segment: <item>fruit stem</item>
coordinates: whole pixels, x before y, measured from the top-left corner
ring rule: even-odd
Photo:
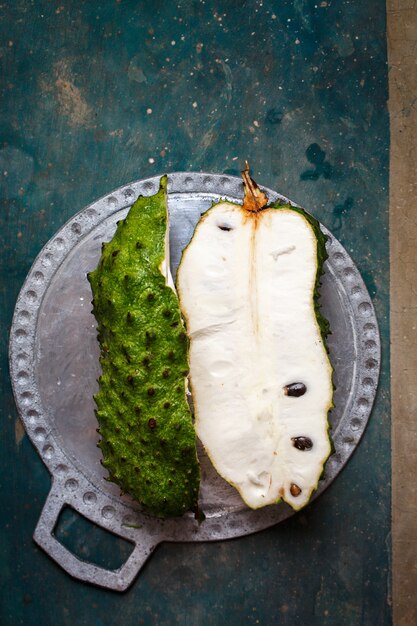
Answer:
[[[250,177],[248,160],[245,160],[245,169],[241,173],[243,179],[244,191],[243,209],[255,213],[265,208],[268,203],[268,197],[260,189],[255,181]]]

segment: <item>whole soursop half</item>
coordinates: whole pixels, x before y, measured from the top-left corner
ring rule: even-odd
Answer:
[[[188,342],[169,268],[168,216],[166,190],[167,180],[164,176],[158,193],[151,197],[139,197],[124,220],[119,222],[111,242],[103,244],[101,257],[97,268],[88,275],[93,294],[93,312],[97,320],[102,374],[99,379],[99,390],[95,397],[102,455],[102,463],[109,473],[108,478],[142,504],[148,512],[162,518],[181,515],[187,510],[196,510],[200,476],[194,427],[186,396],[189,367],[187,353]]]
[[[200,219],[191,241],[183,254],[177,277],[177,288],[190,342],[189,356],[191,389],[194,403],[196,432],[218,473],[236,488],[247,505],[254,509],[284,500],[295,509],[303,508],[316,488],[332,446],[328,433],[328,413],[333,405],[332,369],[324,342],[329,326],[318,310],[318,286],[326,257],[325,238],[316,220],[303,210],[280,202],[268,205],[268,200],[251,178],[247,169],[243,172],[245,191],[243,206],[222,201],[211,207]]]

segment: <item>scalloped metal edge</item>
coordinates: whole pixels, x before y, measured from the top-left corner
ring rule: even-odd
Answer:
[[[53,478],[53,484],[35,535],[35,540],[72,575],[101,586],[122,590],[130,584],[151,551],[161,541],[196,541],[219,540],[241,536],[267,528],[285,519],[295,512],[287,505],[281,504],[254,511],[249,509],[207,517],[201,525],[189,514],[177,519],[162,521],[136,510],[121,500],[109,495],[90,481],[62,449],[45,416],[36,383],[34,365],[34,347],[38,313],[42,299],[52,277],[68,254],[80,239],[113,213],[129,207],[139,195],[152,195],[158,190],[160,175],[122,186],[91,204],[76,214],[58,230],[43,248],[35,260],[17,299],[10,335],[10,372],[16,404],[27,433]],[[312,500],[324,491],[345,465],[359,442],[367,424],[376,394],[380,367],[380,338],[373,304],[358,270],[346,250],[323,225],[322,229],[329,237],[327,245],[328,254],[327,269],[344,288],[351,315],[350,319],[355,336],[359,338],[354,390],[348,399],[350,419],[342,423],[332,435],[335,451],[326,464],[326,474]],[[86,565],[79,561],[79,566],[68,563],[69,558],[48,537],[52,535],[57,516],[48,513],[54,499],[59,501],[61,507],[69,505],[93,522],[130,541],[142,550],[142,555],[134,560],[134,572],[121,569],[114,581],[109,579],[107,571],[96,568],[93,581],[90,575],[83,575]],[[218,174],[180,172],[168,174],[168,194],[193,193],[213,199],[223,198],[238,202],[243,196],[242,182],[239,178]],[[263,188],[272,202],[278,198],[290,202],[287,198],[267,188]]]

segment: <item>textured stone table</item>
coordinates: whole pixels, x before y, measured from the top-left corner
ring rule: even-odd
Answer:
[[[2,370],[1,541],[2,604],[0,616],[3,624],[185,625],[252,624],[390,625],[390,473],[388,193],[389,128],[388,124],[385,3],[380,0],[364,2],[332,1],[183,2],[65,2],[16,0],[1,12],[3,80],[0,154],[2,266],[1,366]],[[223,543],[159,546],[128,593],[121,595],[84,585],[70,578],[32,543],[32,534],[49,487],[49,476],[25,435],[15,409],[7,373],[7,335],[16,296],[37,252],[62,223],[85,205],[125,182],[168,171],[199,170],[237,174],[245,158],[249,158],[258,181],[283,193],[312,211],[345,245],[361,271],[376,306],[383,343],[383,368],[377,402],[363,441],[338,479],[315,503],[287,521],[259,534]],[[81,556],[109,566],[123,559],[125,547],[120,541],[111,542],[69,512],[61,522],[59,538]]]

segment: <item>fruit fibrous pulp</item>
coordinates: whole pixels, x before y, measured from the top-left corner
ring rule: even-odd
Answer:
[[[237,489],[248,506],[257,508],[284,500],[296,510],[305,505],[316,488],[331,449],[328,431],[328,412],[333,405],[332,369],[324,342],[329,327],[319,311],[318,288],[325,258],[325,238],[317,222],[303,210],[286,203],[268,204],[267,198],[250,177],[247,169],[243,172],[245,191],[243,206],[225,201],[213,205],[202,217],[182,258],[177,277],[177,288],[190,342],[190,379],[195,412],[195,427],[209,457],[220,475]]]

